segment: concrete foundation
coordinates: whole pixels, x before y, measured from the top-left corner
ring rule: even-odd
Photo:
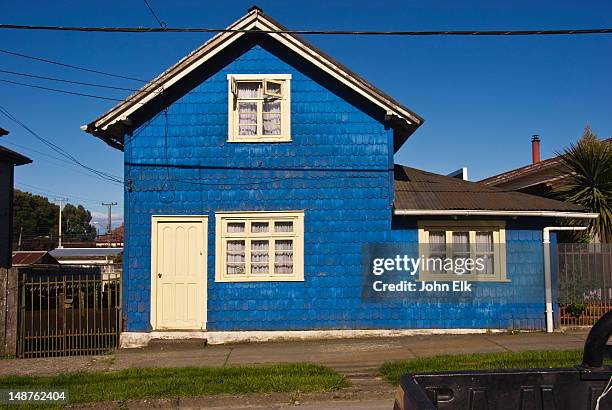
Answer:
[[[366,329],[364,330],[315,330],[293,331],[177,331],[131,332],[122,332],[120,339],[120,348],[137,348],[147,346],[151,340],[158,339],[168,340],[195,339],[205,339],[208,344],[216,345],[232,343],[311,340],[338,339],[411,336],[422,335],[462,335],[471,334],[498,333],[508,331],[504,329],[493,330],[489,329],[434,329],[374,330]]]

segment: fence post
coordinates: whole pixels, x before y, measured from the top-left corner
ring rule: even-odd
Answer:
[[[67,343],[66,328],[66,297],[67,293],[66,284],[66,276],[64,271],[62,274],[62,294],[61,309],[62,315],[61,313],[62,327],[62,341],[63,351],[64,357],[66,354]]]
[[[0,356],[13,356],[17,354],[18,310],[18,272],[16,268],[2,268],[0,271],[0,310]]]

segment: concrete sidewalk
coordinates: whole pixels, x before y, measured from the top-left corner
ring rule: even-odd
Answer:
[[[45,375],[81,371],[114,371],[129,368],[201,366],[216,367],[289,362],[311,362],[331,367],[343,374],[351,381],[351,386],[336,392],[304,394],[300,398],[300,407],[306,409],[392,409],[395,387],[383,381],[378,374],[378,368],[383,362],[446,354],[453,354],[550,350],[582,350],[587,331],[570,331],[556,334],[536,333],[408,336],[388,338],[345,339],[276,342],[205,346],[202,340],[176,341],[153,341],[147,348],[127,349],[103,356],[30,359],[0,359],[0,375]],[[294,395],[287,393],[279,394],[254,394],[234,396],[227,395],[131,401],[121,403],[122,408],[136,409],[165,408],[201,408],[231,410],[244,409],[290,409],[296,405]],[[91,410],[117,408],[120,404],[112,401],[71,407]]]
[[[228,366],[268,363],[297,362],[311,362],[329,366],[350,375],[352,369],[358,372],[377,369],[382,363],[388,361],[446,354],[480,353],[512,351],[547,350],[582,350],[587,331],[570,331],[563,333],[537,333],[458,335],[405,336],[405,337],[276,342],[205,346],[201,340],[181,341],[153,341],[149,347],[119,350],[112,354],[101,356],[28,359],[0,359],[0,375],[44,375],[80,371],[111,371],[139,367]]]

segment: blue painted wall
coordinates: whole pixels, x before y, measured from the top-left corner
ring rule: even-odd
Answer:
[[[409,300],[384,303],[364,303],[361,298],[360,255],[361,244],[369,242],[414,242],[417,238],[416,229],[407,227],[392,229],[393,132],[347,99],[319,80],[315,81],[299,69],[260,46],[254,46],[198,85],[125,139],[126,235],[124,285],[124,309],[128,331],[150,331],[150,249],[151,215],[168,214],[209,215],[208,282],[208,330],[374,328],[543,328],[543,303],[518,304],[505,293],[534,292],[534,283],[542,276],[540,261],[509,260],[509,274],[514,286],[502,288],[495,284],[483,288],[472,303],[450,307],[442,303],[412,304]],[[214,283],[215,211],[248,210],[305,210],[305,282]],[[292,73],[291,118],[292,142],[268,144],[227,143],[227,75],[239,73]],[[541,242],[541,233],[536,229],[517,226],[507,234],[509,242]]]

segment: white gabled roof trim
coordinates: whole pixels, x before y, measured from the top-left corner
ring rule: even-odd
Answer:
[[[500,216],[511,216],[534,217],[550,217],[567,218],[590,219],[598,218],[599,213],[579,212],[549,211],[532,211],[488,210],[413,210],[395,209],[393,215],[416,216]]]
[[[246,32],[223,32],[218,34],[136,92],[128,97],[93,123],[80,127],[88,132],[95,134],[106,130],[112,125],[127,118],[160,93],[169,88],[217,54],[243,36]],[[409,125],[420,125],[423,120],[409,110],[393,101],[386,95],[328,58],[315,50],[298,38],[288,33],[266,33],[308,61],[383,109],[404,120]],[[255,8],[246,15],[228,27],[228,29],[245,30],[284,30],[262,14],[260,10]]]

